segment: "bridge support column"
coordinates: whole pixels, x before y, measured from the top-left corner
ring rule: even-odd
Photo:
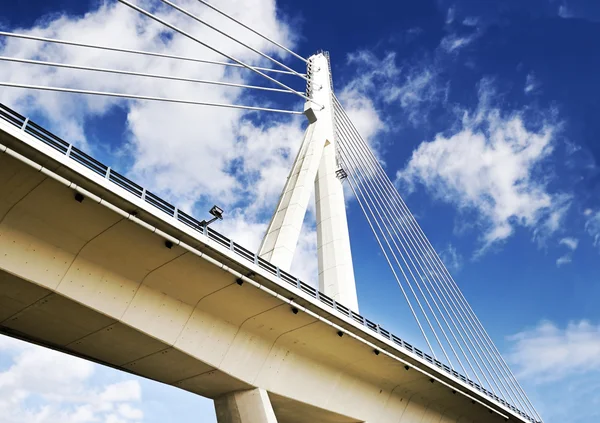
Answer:
[[[218,398],[214,401],[217,418],[218,423],[278,423],[267,393],[264,389],[257,388],[252,390],[233,392]]]

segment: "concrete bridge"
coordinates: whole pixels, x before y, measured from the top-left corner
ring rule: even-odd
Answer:
[[[306,59],[202,0],[198,2],[286,52],[284,56],[305,62],[307,73],[300,73],[168,0],[159,1],[256,53],[274,66],[268,69],[245,63],[128,0],[117,0],[147,18],[227,59],[223,62],[4,32],[0,36],[30,41],[245,69],[269,85],[262,86],[40,60],[36,57],[1,57],[3,61],[57,68],[284,93],[304,100],[304,111],[250,105],[213,103],[205,101],[0,81],[4,89],[28,89],[274,113],[307,116],[306,133],[259,251],[252,252],[9,108],[0,106],[0,333],[110,366],[214,399],[218,423],[490,423],[506,421],[541,423],[541,419],[366,141],[362,138],[334,92],[329,56],[323,51]],[[355,196],[429,349],[425,352],[359,314],[344,194],[345,182]],[[288,273],[313,188],[315,193],[319,290]],[[273,77],[281,74],[301,79],[307,91],[300,91]]]
[[[369,320],[352,311],[199,222],[11,110],[2,107],[0,127],[0,332],[180,388],[215,400],[219,422],[339,423],[346,422],[392,423],[529,421],[519,410]]]

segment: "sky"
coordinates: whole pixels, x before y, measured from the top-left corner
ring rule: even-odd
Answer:
[[[368,139],[392,179],[546,422],[596,423],[600,418],[600,143],[600,83],[600,57],[596,45],[600,35],[600,3],[593,0],[497,0],[345,1],[343,7],[338,2],[273,0],[221,0],[219,7],[306,57],[322,49],[330,52],[335,91],[364,137]],[[247,113],[238,110],[141,102],[0,88],[0,100],[200,219],[215,202],[226,210],[226,219],[215,228],[252,249],[258,248],[307,124],[302,117]],[[0,422],[79,422],[134,423],[215,421],[212,402],[182,391],[7,338],[0,338]],[[0,18],[1,30],[217,60],[223,59],[183,37],[172,34],[114,1],[34,0],[4,4]],[[282,94],[264,94],[238,89],[127,77],[1,62],[0,80],[301,110],[303,100]],[[347,208],[361,313],[405,339],[424,347],[412,323],[405,319],[406,305],[356,202],[349,198]],[[264,81],[248,71],[0,38],[0,55],[261,85]],[[240,59],[263,67],[267,61],[152,0],[139,1],[165,18]],[[310,208],[291,272],[314,284],[317,272],[314,209]],[[303,63],[223,20],[193,0],[177,2],[303,72]],[[281,80],[303,91],[302,80],[284,76]]]

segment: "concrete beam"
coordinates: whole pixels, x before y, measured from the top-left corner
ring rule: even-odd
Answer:
[[[221,397],[217,398],[214,402],[218,423],[278,423],[267,392],[263,389],[258,388],[256,389],[229,393]]]
[[[23,179],[33,175],[20,170],[27,162],[11,158],[3,161],[0,173],[0,207],[6,211],[0,223],[0,289],[1,332],[133,372],[214,399],[228,393],[260,388],[267,390],[279,423],[404,423],[441,421],[460,422],[494,423],[505,420],[501,406],[483,407],[485,399],[419,360],[416,356],[394,349],[377,336],[369,333],[303,298],[301,291],[289,290],[255,265],[239,260],[226,248],[199,237],[194,239],[205,252],[176,245],[166,249],[163,234],[149,224],[121,219],[135,205],[101,190],[105,179],[91,173],[79,177],[73,173],[74,183],[84,187],[96,182],[98,193],[123,203],[121,208],[88,197],[83,203],[75,201],[72,189],[50,178],[33,189],[18,191]],[[230,266],[254,271],[268,289],[259,289],[249,282],[238,286]],[[180,240],[189,236],[175,223],[156,219],[149,221],[161,223]],[[287,299],[291,295],[300,301],[300,313],[292,313]],[[436,384],[417,369],[424,369],[437,375]],[[354,335],[339,337],[333,323]],[[137,204],[139,216],[144,217],[144,204]],[[402,360],[408,360],[410,371],[405,370]],[[373,355],[373,348],[381,349],[382,355]]]

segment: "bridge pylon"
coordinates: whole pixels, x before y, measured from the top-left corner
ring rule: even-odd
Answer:
[[[337,149],[334,128],[333,90],[329,58],[325,53],[318,53],[308,58],[307,73],[307,96],[312,100],[305,103],[305,114],[309,121],[303,140],[264,238],[259,251],[260,256],[283,269],[289,270],[299,238],[314,185],[316,211],[319,282],[319,290],[354,311],[358,313],[358,304],[342,180],[338,177],[339,166],[336,153]]]

